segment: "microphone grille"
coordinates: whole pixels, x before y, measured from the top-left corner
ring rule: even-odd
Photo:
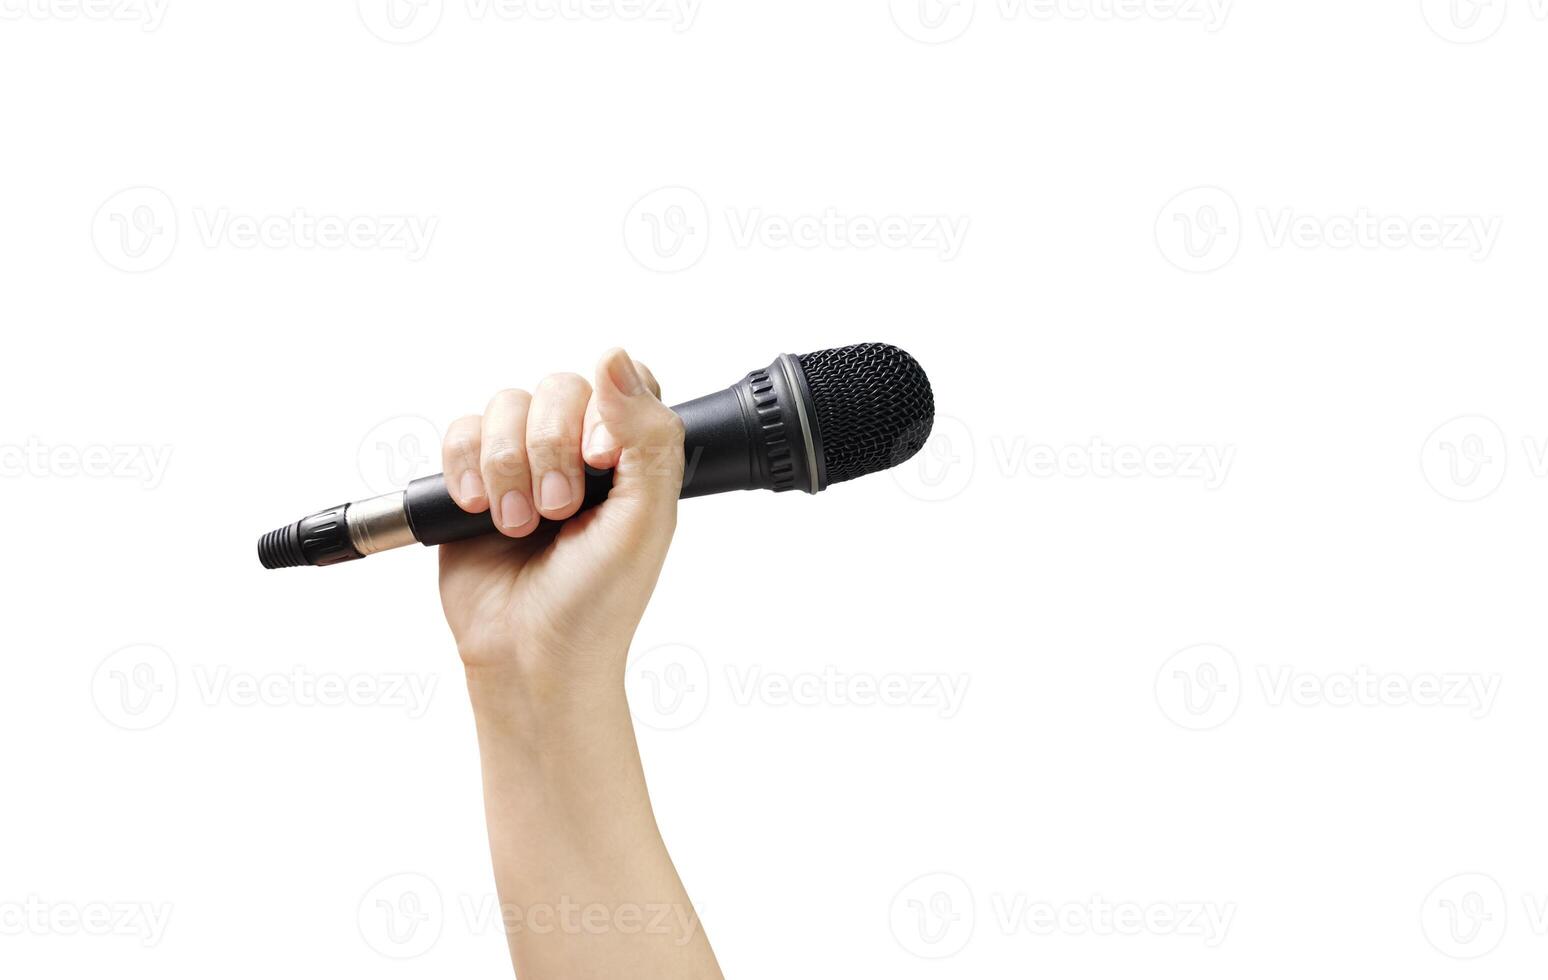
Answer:
[[[908,353],[887,343],[865,343],[800,355],[798,359],[808,381],[814,402],[829,486],[898,465],[913,456],[926,442],[933,426],[934,404],[930,383],[923,369]]]

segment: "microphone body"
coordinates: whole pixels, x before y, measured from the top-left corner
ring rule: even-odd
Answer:
[[[800,358],[786,354],[723,390],[673,407],[684,423],[685,466],[682,498],[749,489],[823,491],[829,482],[813,388]],[[259,560],[267,568],[332,565],[415,543],[432,546],[497,532],[491,512],[467,513],[449,494],[442,474],[415,479],[405,490],[329,508],[262,536],[258,545]],[[612,485],[612,472],[587,469],[582,510],[605,501]]]

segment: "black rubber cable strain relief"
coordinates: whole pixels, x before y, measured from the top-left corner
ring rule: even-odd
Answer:
[[[271,569],[301,566],[307,564],[300,542],[299,529],[299,522],[265,533],[258,543],[258,555],[264,568]]]

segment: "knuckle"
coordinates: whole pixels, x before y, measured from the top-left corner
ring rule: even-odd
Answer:
[[[510,478],[522,473],[525,469],[526,463],[523,453],[508,442],[489,447],[483,456],[483,467],[489,475]]]
[[[523,408],[530,405],[532,395],[524,389],[513,388],[499,390],[491,399],[489,407]]]
[[[537,387],[538,393],[548,396],[566,395],[585,392],[589,394],[590,384],[581,376],[572,372],[562,372],[549,375],[542,380]]]
[[[534,457],[540,458],[547,463],[554,463],[568,457],[580,457],[580,436],[567,429],[559,429],[555,428],[526,433],[526,450]]]
[[[658,381],[651,369],[643,362],[636,360],[635,365],[646,385],[656,397],[660,398],[660,386]]]
[[[653,440],[659,442],[663,448],[676,447],[680,449],[685,437],[685,425],[681,417],[664,407],[658,412],[654,413],[648,424],[648,429]]]
[[[549,451],[563,449],[573,444],[578,451],[580,439],[568,420],[553,418],[538,418],[530,421],[527,436],[528,446]]]
[[[534,444],[529,449],[532,459],[534,469],[551,470],[558,470],[571,474],[578,472],[581,466],[579,441],[569,440],[557,440]]]
[[[653,479],[680,479],[684,468],[684,457],[680,444],[654,446],[646,449],[642,471],[645,475]]]
[[[477,457],[480,443],[478,437],[465,429],[459,430],[455,428],[448,433],[444,443],[444,457],[448,460],[459,461]]]

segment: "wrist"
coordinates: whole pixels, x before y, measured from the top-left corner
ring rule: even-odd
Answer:
[[[559,735],[584,732],[607,720],[630,717],[621,670],[605,672],[548,667],[534,669],[512,662],[467,664],[464,671],[473,713],[480,724],[522,725]]]
[[[642,780],[633,726],[621,677],[614,683],[601,685],[549,675],[536,679],[516,670],[468,667],[466,674],[488,794],[495,785],[499,794],[515,788],[526,794],[538,786],[543,792],[501,804],[541,822],[544,808],[563,798],[593,799],[598,792],[613,793],[618,787],[632,782],[630,773]],[[616,807],[608,805],[597,812],[616,812]]]

